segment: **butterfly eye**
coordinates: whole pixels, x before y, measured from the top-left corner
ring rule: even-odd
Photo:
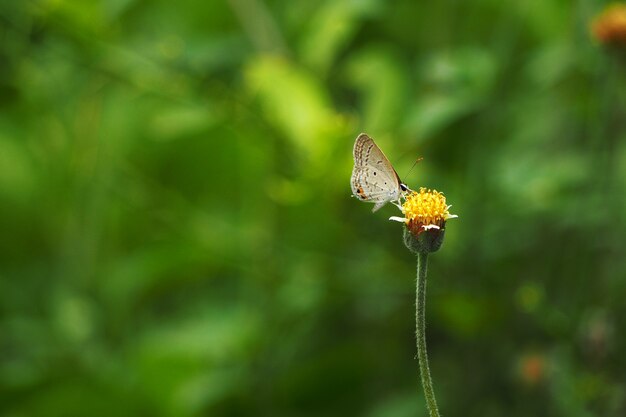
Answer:
[[[405,184],[401,183],[400,182],[400,187],[402,191],[408,191],[408,188]]]

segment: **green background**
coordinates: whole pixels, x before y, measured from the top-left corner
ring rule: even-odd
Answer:
[[[401,226],[386,219],[400,212],[390,204],[373,215],[370,206],[350,197],[353,140],[363,130],[375,138],[408,186],[442,190],[459,218],[448,222],[444,247],[431,257],[427,299],[427,339],[435,388],[443,416],[622,416],[626,414],[626,250],[626,110],[625,61],[590,37],[589,25],[604,1],[438,1],[326,0],[139,1],[28,0],[0,2],[0,414],[4,416],[339,416],[398,417],[427,415],[415,360],[414,329],[415,258],[403,247]],[[425,159],[410,171],[418,155]]]

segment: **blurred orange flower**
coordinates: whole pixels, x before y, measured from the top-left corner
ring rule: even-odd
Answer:
[[[608,6],[597,16],[593,20],[590,27],[592,36],[601,44],[617,46],[626,46],[626,3],[615,3]]]
[[[528,354],[521,357],[519,364],[519,375],[524,383],[530,386],[535,386],[544,380],[546,376],[548,365],[546,357],[540,354]]]

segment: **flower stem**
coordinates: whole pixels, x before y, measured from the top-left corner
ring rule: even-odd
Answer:
[[[425,306],[426,284],[428,253],[424,252],[418,252],[416,300],[416,337],[418,358],[422,383],[426,401],[430,417],[440,417],[433,389],[428,360],[425,335]]]

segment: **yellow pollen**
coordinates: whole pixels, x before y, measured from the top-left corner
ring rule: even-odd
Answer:
[[[446,202],[445,196],[441,193],[434,190],[427,189],[422,187],[418,192],[413,192],[406,197],[406,200],[402,206],[402,211],[408,223],[415,221],[420,225],[436,225],[441,226],[450,216]]]

